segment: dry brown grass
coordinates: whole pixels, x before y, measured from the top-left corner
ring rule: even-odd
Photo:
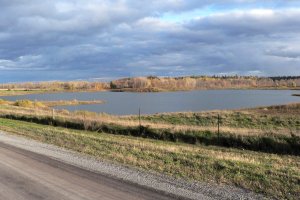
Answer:
[[[80,101],[75,99],[73,100],[67,100],[51,101],[40,101],[40,102],[49,107],[61,106],[65,106],[80,105],[86,105],[97,104],[101,104],[105,103],[104,101],[100,100],[94,100],[84,101]]]
[[[50,101],[33,101],[25,99],[24,100],[10,101],[0,99],[0,105],[12,105],[20,107],[38,108],[43,108],[59,106],[67,106],[82,105],[101,104],[105,103],[105,101],[99,100],[80,101],[75,99],[73,100],[68,100]]]
[[[0,113],[5,114],[20,115],[18,116],[27,115],[32,115],[42,117],[59,117],[66,120],[81,121],[87,124],[95,122],[106,124],[113,124],[131,127],[139,127],[139,121],[135,118],[131,116],[115,116],[102,113],[98,113],[83,111],[70,112],[66,110],[54,110],[47,107],[38,106],[33,109],[31,105],[29,108],[12,106],[11,101],[6,105],[2,105]],[[285,135],[290,136],[292,133],[300,136],[300,130],[292,130],[286,127],[277,127],[272,129],[268,128],[243,128],[221,125],[220,129],[223,133],[227,133],[248,136],[271,135]],[[195,125],[175,124],[164,122],[154,122],[147,120],[142,120],[141,125],[156,129],[166,129],[174,131],[206,131],[217,132],[217,126],[203,126]],[[291,104],[286,106],[274,106],[266,108],[239,110],[236,112],[241,112],[246,115],[261,114],[275,114],[290,113],[294,114],[299,112],[300,104]],[[237,111],[214,111],[210,112],[204,112],[198,113],[199,116],[206,117],[213,117],[220,113],[224,116],[232,114]],[[59,101],[57,102],[43,102],[46,106],[68,103],[70,101]],[[180,113],[182,117],[193,117],[194,113]],[[84,103],[79,101],[72,101],[71,104],[80,103]],[[166,115],[177,115],[172,113],[170,114],[163,114]],[[87,103],[96,103],[96,102],[86,102]],[[101,104],[101,101],[97,102]]]
[[[79,112],[71,113],[65,110],[57,110],[53,111],[48,109],[36,109],[32,110],[31,108],[26,108],[12,109],[11,107],[1,108],[0,113],[5,114],[20,115],[18,116],[27,115],[32,115],[40,117],[58,117],[66,119],[64,120],[83,121],[86,123],[97,121],[97,122],[107,124],[114,124],[124,126],[135,127],[139,127],[139,121],[110,115],[97,115],[96,113],[86,112]],[[164,123],[152,123],[148,121],[143,121],[142,119],[141,124],[154,129],[167,129],[175,131],[204,131],[208,130],[209,131],[215,132],[219,129],[216,127],[207,127],[184,125],[176,125]],[[267,132],[264,130],[258,129],[240,128],[226,127],[222,126],[220,131],[224,132],[233,133],[246,136],[246,135],[255,136],[261,135]],[[274,133],[284,135],[290,135],[289,130],[285,129],[280,130],[273,130]],[[272,133],[272,130],[269,130],[268,133]]]

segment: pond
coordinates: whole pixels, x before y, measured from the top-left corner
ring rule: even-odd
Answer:
[[[149,114],[166,112],[201,111],[224,109],[229,109],[246,108],[250,107],[283,104],[300,101],[300,97],[290,96],[296,91],[288,90],[203,90],[199,91],[187,91],[171,92],[149,93],[114,92],[85,92],[63,93],[39,94],[24,95],[20,96],[0,97],[9,100],[27,99],[34,100],[45,100],[49,101],[54,100],[71,100],[75,99],[80,100],[103,100],[107,102],[105,104],[91,105],[65,106],[58,106],[57,109],[66,109],[71,111],[78,110],[86,110],[96,112],[103,112],[118,115],[126,115],[137,114],[140,106],[142,114]]]

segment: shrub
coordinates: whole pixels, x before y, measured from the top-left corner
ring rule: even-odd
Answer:
[[[16,106],[30,108],[37,107],[41,108],[42,107],[46,107],[43,103],[39,102],[33,102],[29,100],[25,100],[27,99],[23,100],[19,100],[14,103],[14,106]]]
[[[29,108],[34,107],[34,105],[32,101],[28,100],[19,100],[14,103],[15,106],[24,107],[31,107]]]

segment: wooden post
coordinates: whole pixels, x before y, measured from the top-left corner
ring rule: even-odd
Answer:
[[[220,139],[220,115],[218,113],[218,142]]]
[[[141,136],[141,110],[139,106],[139,130]]]
[[[54,121],[54,109],[52,109],[52,118]]]

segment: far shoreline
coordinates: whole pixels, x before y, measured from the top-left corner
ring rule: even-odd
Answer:
[[[232,76],[220,76],[196,75],[172,77],[162,77],[149,75],[151,76],[131,77],[118,79],[107,82],[75,81],[46,81],[34,82],[12,83],[4,83],[0,84],[0,96],[12,96],[32,94],[49,93],[74,92],[133,92],[146,93],[163,92],[186,91],[213,90],[300,90],[300,76],[280,76],[270,77],[248,76],[240,76],[236,75]]]
[[[218,90],[285,90],[296,91],[300,90],[300,88],[278,88],[272,87],[270,88],[212,88],[194,89],[168,90],[152,91],[147,89],[143,90],[138,90],[129,88],[127,89],[116,89],[96,90],[45,90],[27,90],[29,89],[21,90],[18,89],[14,90],[6,90],[0,89],[0,97],[19,96],[31,95],[36,94],[45,94],[66,93],[87,93],[106,92],[121,93],[125,92],[130,93],[156,93],[177,92],[182,92],[197,91]],[[300,96],[300,94],[292,94],[292,96]]]

